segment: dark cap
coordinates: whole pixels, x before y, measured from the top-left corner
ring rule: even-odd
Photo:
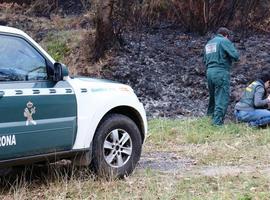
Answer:
[[[261,69],[257,74],[257,79],[259,79],[263,81],[264,82],[266,82],[270,80],[270,72],[269,68],[264,67],[264,68]]]
[[[220,34],[224,36],[229,36],[230,34],[230,30],[224,27],[220,27],[217,32],[217,34]]]

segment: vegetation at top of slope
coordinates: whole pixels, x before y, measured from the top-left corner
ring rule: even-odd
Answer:
[[[52,14],[56,13],[63,16],[70,14],[90,12],[95,12],[95,18],[96,30],[94,38],[86,39],[89,43],[89,56],[92,61],[96,61],[105,56],[105,52],[113,47],[118,43],[123,44],[122,35],[126,27],[139,29],[145,25],[152,25],[164,23],[181,25],[186,31],[204,34],[221,26],[226,26],[234,30],[238,30],[244,35],[251,30],[259,30],[265,32],[270,32],[270,5],[269,1],[263,0],[230,0],[226,1],[212,0],[185,0],[181,1],[165,0],[116,0],[105,0],[101,1],[93,0],[70,0],[66,1],[60,0],[50,0],[46,1],[36,0],[27,1],[11,0],[4,0],[0,2],[14,3],[9,8],[28,15],[39,16],[50,18]],[[16,9],[15,3],[20,6]]]
[[[244,35],[251,30],[259,30],[265,32],[270,32],[269,20],[270,16],[269,8],[270,4],[268,1],[262,0],[246,0],[248,1],[236,0],[221,1],[217,0],[212,1],[206,0],[200,0],[196,1],[192,0],[175,1],[159,0],[153,0],[135,1],[137,0],[125,1],[104,0],[102,1],[96,1],[96,32],[94,40],[94,45],[89,45],[92,49],[90,53],[92,60],[97,61],[104,56],[106,51],[112,48],[117,42],[121,43],[121,34],[127,26],[137,30],[145,26],[165,23],[168,24],[176,24],[184,27],[185,31],[198,33],[203,35],[212,30],[215,30],[219,27],[226,26],[234,30],[238,30]]]
[[[215,29],[221,26],[229,26],[235,28],[248,30],[250,28],[260,29],[266,31],[270,31],[269,22],[270,13],[269,12],[270,3],[266,0],[229,0],[225,1],[215,0],[197,0],[199,1],[191,0],[176,1],[168,0],[144,0],[142,7],[142,15],[146,17],[151,22],[156,23],[157,20],[166,19],[172,22],[180,23],[189,31],[193,31],[201,33],[205,33],[209,30]]]
[[[11,8],[12,8],[18,13],[23,13],[29,15],[40,17],[50,17],[51,14],[70,15],[79,15],[86,12],[90,9],[92,0],[1,0],[0,3],[9,4],[11,4]]]

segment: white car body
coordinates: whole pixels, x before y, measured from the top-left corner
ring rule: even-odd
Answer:
[[[124,121],[133,123],[131,133],[135,127],[135,132],[140,132],[141,144],[144,140],[147,133],[147,123],[146,114],[143,106],[138,99],[131,87],[123,84],[105,80],[82,77],[71,77],[63,72],[66,68],[61,64],[57,63],[45,50],[23,31],[11,27],[0,26],[0,42],[6,43],[5,37],[17,40],[20,42],[25,43],[38,52],[39,56],[44,58],[46,62],[47,75],[52,77],[44,82],[48,85],[55,85],[46,87],[37,81],[41,87],[36,87],[33,81],[28,83],[29,74],[34,71],[31,71],[19,77],[25,77],[25,80],[20,80],[20,84],[14,87],[14,82],[9,80],[0,83],[0,108],[1,110],[1,99],[10,98],[14,97],[29,101],[26,107],[26,103],[22,104],[18,111],[17,107],[14,113],[23,111],[25,106],[26,111],[29,104],[29,113],[25,111],[24,115],[28,121],[21,121],[23,113],[14,121],[0,122],[0,137],[3,137],[2,147],[0,143],[0,148],[3,153],[5,147],[9,151],[14,153],[15,157],[10,156],[6,158],[4,154],[0,155],[0,168],[8,163],[11,166],[19,160],[25,161],[38,157],[45,157],[44,155],[54,156],[52,152],[35,153],[29,153],[25,156],[21,153],[16,153],[16,147],[20,148],[20,152],[23,152],[23,146],[19,147],[21,141],[16,134],[10,133],[1,133],[1,129],[9,132],[8,126],[12,126],[12,130],[16,130],[21,126],[24,131],[42,124],[57,123],[76,119],[75,123],[72,130],[76,134],[71,146],[58,153],[65,154],[68,152],[87,152],[92,155],[93,139],[99,130],[106,119],[108,115],[116,114],[113,119],[124,117]],[[41,112],[41,107],[32,102],[31,98],[38,98],[42,99],[43,105],[47,97],[52,97],[57,95],[61,98],[65,95],[73,96],[73,103],[69,104],[78,112],[72,117],[45,118],[37,119],[37,112]],[[13,74],[25,70],[17,67],[14,72],[10,66],[8,68],[4,66],[2,74],[10,69]],[[128,139],[131,151],[137,141],[132,141],[133,132]],[[117,129],[119,136],[124,137],[128,131],[122,133],[122,128]],[[8,144],[5,140],[13,138],[13,143]],[[106,141],[107,137],[104,142],[104,150],[109,141]],[[57,154],[57,144],[52,150]],[[54,74],[49,74],[48,69],[50,67]],[[45,102],[49,107],[53,102]],[[28,52],[24,53],[21,51],[24,56],[28,56]],[[61,77],[58,81],[60,75],[56,73],[60,70]],[[35,71],[32,76],[39,73],[39,71]],[[32,152],[38,152],[38,149],[33,149]],[[127,162],[130,156],[123,156],[123,158],[127,157]],[[30,111],[33,106],[36,110]],[[124,127],[120,122],[119,127]],[[141,147],[138,147],[138,155]],[[120,145],[121,149],[126,147]],[[37,130],[40,131],[46,132],[46,130]],[[46,137],[42,136],[45,142]],[[57,127],[54,132],[57,133]],[[124,162],[120,159],[120,163]],[[53,134],[48,136],[53,137]],[[33,70],[40,70],[36,68]],[[32,139],[34,135],[29,138]],[[12,105],[9,106],[13,109]],[[19,91],[19,97],[17,93]],[[3,103],[2,108],[4,109]]]
[[[139,101],[133,91],[131,87],[121,84],[114,84],[107,82],[91,82],[86,80],[74,79],[69,78],[68,81],[72,86],[75,92],[77,100],[78,110],[78,128],[76,140],[73,149],[80,149],[89,148],[90,142],[92,139],[96,129],[99,123],[106,113],[107,113],[114,108],[121,107],[121,106],[133,108],[142,116],[142,120],[144,129],[144,133],[147,133],[147,123],[145,111],[143,105]],[[80,93],[81,88],[85,88],[92,92],[84,95]],[[95,105],[94,107],[91,105]]]

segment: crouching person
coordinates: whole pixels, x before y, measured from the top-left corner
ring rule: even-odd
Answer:
[[[270,96],[268,96],[267,91],[267,90],[270,86],[270,74],[269,70],[263,72],[259,75],[257,80],[251,83],[245,90],[240,100],[235,106],[235,114],[237,121],[244,122],[248,123],[251,126],[255,127],[259,127],[263,126],[270,125],[270,110],[269,112],[268,107],[270,104]]]

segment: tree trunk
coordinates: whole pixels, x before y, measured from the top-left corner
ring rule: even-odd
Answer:
[[[205,26],[204,31],[205,33],[208,29],[209,17],[209,11],[210,7],[209,9],[210,4],[209,6],[209,0],[204,0],[204,24]]]
[[[98,3],[97,7],[96,20],[96,33],[94,45],[94,59],[97,60],[102,57],[104,56],[106,50],[108,50],[112,45],[115,41],[115,36],[113,28],[112,19],[114,0],[102,0]]]

